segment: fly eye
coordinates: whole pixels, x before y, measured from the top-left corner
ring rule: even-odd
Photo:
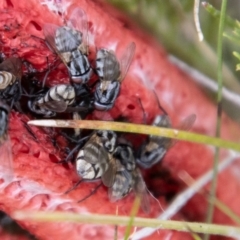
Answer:
[[[113,135],[110,131],[108,134],[108,138],[110,141],[113,137]]]

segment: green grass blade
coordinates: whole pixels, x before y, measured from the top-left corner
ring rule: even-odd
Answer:
[[[128,240],[129,238],[130,232],[131,234],[131,229],[133,225],[135,217],[136,216],[139,209],[141,200],[140,199],[138,196],[136,196],[135,201],[134,201],[130,216],[129,222],[127,226],[124,238],[124,240]]]
[[[218,19],[220,19],[221,13],[220,11],[213,7],[210,3],[206,2],[202,2],[202,6],[206,9],[206,11],[214,17]],[[231,28],[237,27],[237,23],[236,20],[235,20],[230,17],[228,15],[225,19],[226,26],[230,27]]]
[[[177,130],[177,129],[164,128],[145,125],[128,123],[117,122],[101,121],[79,120],[33,120],[28,122],[28,124],[39,126],[51,127],[68,128],[94,129],[118,131],[123,132],[151,135],[162,136],[175,139],[182,140],[199,143],[212,145],[218,147],[235,150],[240,152],[240,144],[236,142],[229,141],[200,134]]]
[[[216,133],[216,137],[220,137],[221,126],[222,104],[222,96],[223,78],[222,74],[223,54],[223,34],[226,15],[227,4],[227,0],[223,0],[222,3],[220,18],[219,26],[218,39],[217,56],[218,54],[218,67],[217,71],[218,83],[218,90],[217,101],[218,105],[217,112],[217,120]],[[213,218],[214,208],[214,204],[213,199],[215,198],[217,186],[217,179],[219,159],[219,147],[217,147],[215,153],[213,171],[213,179],[211,185],[209,202],[207,213],[206,221],[207,223],[211,223]],[[209,240],[209,236],[207,233],[204,238],[205,240]]]
[[[114,225],[125,226],[129,224],[130,217],[109,215],[89,214],[79,214],[59,212],[53,212],[49,213],[45,212],[28,212],[20,211],[13,214],[15,220],[28,220],[46,222],[69,222],[89,224],[110,225]],[[240,235],[240,228],[238,227],[222,225],[213,224],[209,224],[194,222],[193,223],[189,222],[174,221],[153,219],[147,218],[142,218],[136,217],[133,222],[133,226],[140,227],[147,227],[165,229],[187,232],[191,229],[191,231],[198,233],[205,233],[222,236],[236,237]]]

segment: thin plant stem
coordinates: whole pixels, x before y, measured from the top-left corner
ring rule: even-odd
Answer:
[[[237,142],[233,142],[229,141],[200,134],[193,133],[179,130],[175,129],[166,128],[137,124],[118,122],[103,121],[77,120],[52,120],[32,120],[28,122],[28,124],[38,126],[52,127],[65,128],[74,128],[89,129],[108,130],[124,132],[140,134],[153,135],[160,136],[193,142],[212,145],[215,146],[227,149],[231,149],[240,152],[240,144]]]
[[[217,102],[218,106],[217,111],[217,120],[216,133],[216,137],[220,137],[221,126],[222,104],[222,89],[223,83],[222,68],[223,58],[222,54],[223,50],[222,51],[223,45],[223,33],[225,20],[227,4],[227,0],[223,0],[222,3],[220,19],[219,25],[218,40],[217,54],[218,56],[218,67],[217,71],[218,79],[218,87]],[[210,193],[210,202],[208,206],[206,221],[207,223],[211,223],[213,218],[214,208],[214,202],[213,200],[215,197],[217,185],[217,179],[219,159],[219,147],[217,147],[215,153],[213,171],[213,179],[211,184]],[[207,240],[209,239],[209,235],[205,235],[203,240]]]
[[[170,205],[163,212],[158,218],[158,219],[165,220],[172,218],[175,214],[179,212],[182,207],[202,188],[212,179],[213,175],[213,169],[211,169],[203,175],[198,178],[191,186],[187,188],[177,195]],[[222,161],[221,162],[218,166],[218,172],[221,172],[229,166],[235,161],[239,159],[240,155],[235,152],[231,151],[230,151],[228,157]],[[132,240],[137,240],[151,235],[156,229],[146,227],[134,233],[133,237],[132,235]]]
[[[30,212],[18,211],[13,214],[15,219],[20,220],[31,220],[43,222],[69,222],[90,224],[109,225],[123,225],[128,226],[130,218],[125,216],[106,215],[92,214],[86,214],[59,212]],[[205,233],[222,236],[236,237],[240,235],[240,228],[233,226],[210,224],[195,222],[188,222],[168,220],[164,220],[145,218],[135,217],[133,222],[133,226],[142,227],[149,227],[153,228],[166,229],[178,231],[189,232],[190,230],[197,233]]]
[[[195,0],[194,3],[194,19],[195,25],[197,32],[199,40],[199,41],[203,41],[204,37],[201,29],[199,18],[199,10],[200,0]]]
[[[130,231],[131,233],[131,228],[133,225],[135,217],[136,216],[140,206],[140,198],[138,197],[136,197],[132,207],[130,216],[129,223],[127,226],[125,233],[125,235],[124,240],[128,240],[129,239]]]

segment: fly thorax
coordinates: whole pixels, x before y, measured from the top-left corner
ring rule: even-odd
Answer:
[[[1,71],[0,74],[0,89],[5,89],[10,85],[11,85],[16,81],[16,77],[12,74],[8,72],[4,71]]]
[[[101,81],[96,87],[94,94],[94,105],[96,109],[102,111],[107,110],[112,108],[117,97],[119,93],[120,89],[120,83],[116,81]],[[104,87],[104,91],[103,89]]]
[[[73,60],[76,59],[80,58],[83,54],[81,53],[79,49],[75,49],[77,50],[72,51],[72,56]]]
[[[76,50],[72,52],[72,61],[70,63],[70,68],[69,66],[70,73],[71,75],[76,76],[81,76],[88,73],[90,70],[91,69],[89,61],[86,55],[84,55],[78,50]]]
[[[100,90],[101,97],[104,102],[104,100],[105,98],[105,101],[114,102],[119,93],[120,87],[120,83],[117,81],[101,81],[100,86],[99,84],[99,89],[96,90]]]
[[[55,39],[55,44],[59,52],[65,52],[72,51],[78,48],[82,41],[82,33],[66,26],[62,27],[60,27],[56,30]]]
[[[114,152],[114,157],[116,157],[121,163],[124,167],[126,169],[129,171],[130,171],[134,170],[136,166],[135,159],[132,148],[130,146],[126,145],[121,145],[117,146]]]
[[[99,88],[100,88],[102,92],[107,91],[110,85],[111,85],[111,81],[101,81],[100,84]]]
[[[96,68],[97,74],[101,80],[102,79],[103,79],[104,74],[103,69],[104,65],[105,51],[104,49],[101,49],[97,51],[96,62]]]
[[[105,149],[109,152],[113,152],[115,148],[117,136],[115,132],[111,131],[103,130],[99,130],[98,132],[97,130],[97,134],[101,139],[101,141]]]
[[[140,166],[142,162],[143,166],[145,164],[144,168],[149,168],[153,165],[160,161],[164,156],[166,154],[167,150],[164,146],[162,146],[155,142],[149,142],[142,150],[139,161]]]

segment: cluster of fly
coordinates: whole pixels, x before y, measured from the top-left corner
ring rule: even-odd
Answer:
[[[132,147],[128,144],[119,142],[115,132],[107,130],[100,130],[91,132],[90,136],[85,137],[79,146],[80,150],[76,149],[72,151],[78,150],[75,160],[75,164],[76,170],[81,179],[72,189],[76,188],[82,181],[94,181],[101,178],[102,183],[99,184],[97,188],[102,184],[109,188],[109,197],[111,201],[116,201],[126,196],[132,190],[141,198],[143,210],[149,213],[149,206],[147,192],[147,188],[140,171],[137,166],[134,152]],[[92,194],[84,198],[85,199]]]
[[[27,108],[34,114],[39,117],[52,117],[62,113],[71,112],[74,119],[81,118],[83,112],[88,113],[95,109],[102,111],[106,111],[112,108],[119,93],[121,83],[127,72],[133,57],[135,50],[135,44],[131,42],[124,52],[121,58],[118,59],[113,51],[101,48],[97,50],[95,68],[92,67],[88,58],[88,38],[87,17],[84,11],[79,8],[75,8],[65,26],[60,27],[52,24],[45,24],[43,30],[46,43],[50,49],[58,55],[69,71],[70,84],[61,84],[48,88],[44,87],[30,92],[25,89],[21,86],[22,68],[22,61],[18,58],[9,58],[3,61],[0,65],[0,138],[2,146],[7,137],[8,114],[11,108],[21,109],[20,100],[21,96],[27,96]],[[127,195],[132,189],[142,200],[142,206],[145,211],[149,211],[147,192],[147,188],[137,164],[144,168],[149,168],[160,161],[164,156],[167,150],[172,144],[171,140],[163,137],[149,136],[137,152],[128,144],[119,142],[116,133],[106,130],[104,131],[94,131],[87,136],[79,140],[77,145],[70,154],[72,156],[74,151],[78,151],[75,160],[76,171],[83,180],[89,181],[101,179],[103,184],[109,188],[109,198],[113,201],[119,200]],[[156,126],[171,127],[171,123],[166,113],[156,117],[153,123]],[[98,81],[93,86],[89,86],[89,82],[94,72],[98,75]],[[194,121],[194,116],[187,119],[182,129],[188,129]],[[71,158],[67,157],[66,161]]]
[[[148,191],[138,166],[147,169],[160,162],[169,148],[174,144],[174,141],[168,138],[157,136],[149,135],[136,152],[132,147],[131,144],[118,138],[115,132],[107,130],[102,131],[94,131],[88,136],[80,139],[79,144],[69,155],[70,156],[76,151],[75,164],[76,171],[81,178],[81,180],[71,189],[68,192],[74,189],[83,181],[94,181],[101,178],[102,183],[98,185],[94,192],[102,184],[109,188],[109,197],[112,202],[124,198],[132,189],[139,198],[140,196],[142,209],[146,212],[149,212],[149,206]],[[156,116],[152,124],[155,126],[170,128],[171,126],[171,121],[165,112],[164,114]],[[191,115],[182,122],[181,129],[188,130],[193,124],[195,120],[195,115]],[[69,157],[67,157],[66,161],[70,161]],[[84,198],[84,200],[90,196],[91,194]]]

